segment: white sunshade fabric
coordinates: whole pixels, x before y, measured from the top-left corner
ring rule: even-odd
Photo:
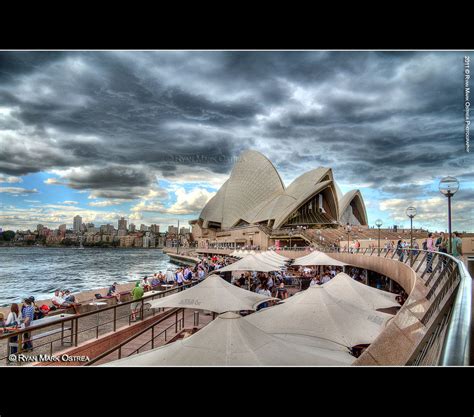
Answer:
[[[262,366],[334,366],[349,365],[356,359],[346,351],[325,349],[312,346],[298,344],[275,337],[260,330],[238,315],[233,313],[226,313],[219,316],[213,321],[193,335],[156,349],[109,363],[103,366]]]
[[[274,259],[276,260],[284,263],[290,260],[290,258],[288,258],[272,251],[270,250],[268,250],[264,252],[260,252],[260,254],[266,256],[267,258]]]
[[[255,255],[254,256],[258,259],[260,259],[267,263],[272,265],[279,266],[280,268],[285,266],[285,261],[280,259],[276,259],[266,252],[262,252]]]
[[[149,303],[152,308],[174,307],[207,310],[219,313],[231,311],[250,310],[255,310],[258,304],[274,298],[255,293],[238,287],[233,285],[216,275],[210,275],[200,283],[192,287],[174,294],[154,300]]]
[[[278,260],[285,261],[283,262],[289,261],[289,258],[288,258],[273,251],[269,250],[261,253],[267,254],[266,255],[268,256]]]
[[[322,286],[311,287],[295,296],[290,297],[281,304],[259,311],[244,318],[264,331],[276,335],[291,335],[310,336],[333,342],[346,347],[351,347],[361,344],[371,344],[384,328],[388,320],[394,316],[372,310],[364,310],[344,301],[334,297]]]
[[[345,273],[340,273],[326,283],[322,285],[330,295],[336,298],[352,304],[364,309],[371,310],[375,310],[384,308],[397,307],[401,305],[396,300],[396,294],[394,294],[371,287],[355,280]]]
[[[309,254],[300,258],[297,258],[293,264],[297,266],[316,265],[339,266],[345,266],[349,264],[342,262],[335,259],[323,252],[318,251],[314,251]]]
[[[253,271],[266,272],[277,271],[281,269],[281,265],[276,263],[273,261],[259,257],[255,255],[248,255],[236,262],[227,266],[214,271],[213,273],[221,272],[236,271]]]

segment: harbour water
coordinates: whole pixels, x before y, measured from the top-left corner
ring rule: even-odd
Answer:
[[[83,248],[17,247],[0,247],[0,306],[4,306],[14,302],[19,302],[22,297],[33,295],[38,300],[50,298],[55,288],[71,289],[72,293],[96,288],[107,287],[115,281],[119,283],[124,283],[173,267],[169,262],[170,258],[159,249]]]

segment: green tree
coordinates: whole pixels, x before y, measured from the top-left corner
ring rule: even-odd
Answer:
[[[10,230],[7,230],[0,233],[0,238],[5,241],[12,241],[15,236],[16,233],[15,232]]]

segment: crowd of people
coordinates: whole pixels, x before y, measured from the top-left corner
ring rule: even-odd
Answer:
[[[30,327],[33,321],[43,318],[49,313],[50,309],[47,305],[38,306],[35,301],[35,297],[31,296],[23,299],[23,303],[19,307],[18,303],[12,303],[8,314],[6,320],[5,319],[3,313],[0,313],[0,327],[11,330]],[[27,332],[22,335],[23,343],[22,347],[23,351],[28,351],[33,349],[33,343],[28,332]],[[8,340],[11,345],[9,353],[14,355],[18,350],[18,336],[13,336]]]

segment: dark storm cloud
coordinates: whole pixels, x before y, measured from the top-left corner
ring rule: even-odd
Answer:
[[[136,196],[155,182],[155,175],[172,179],[197,168],[216,174],[228,173],[241,150],[249,148],[261,150],[276,163],[283,175],[292,178],[319,165],[332,166],[337,179],[345,182],[372,183],[389,195],[400,198],[409,195],[408,188],[396,184],[414,184],[420,179],[448,174],[459,175],[472,181],[472,157],[459,164],[463,144],[462,79],[461,75],[463,53],[423,52],[416,53],[324,52],[108,52],[22,53],[0,52],[0,106],[10,109],[8,115],[0,118],[0,172],[13,176],[54,169],[65,171],[64,178],[72,188],[95,190],[96,195],[122,199],[128,186]]]
[[[35,52],[20,51],[16,52],[6,52],[0,53],[0,82],[12,79],[21,75],[31,73],[40,70],[43,66],[53,62],[63,57],[68,53],[64,52],[49,51],[47,52]]]

